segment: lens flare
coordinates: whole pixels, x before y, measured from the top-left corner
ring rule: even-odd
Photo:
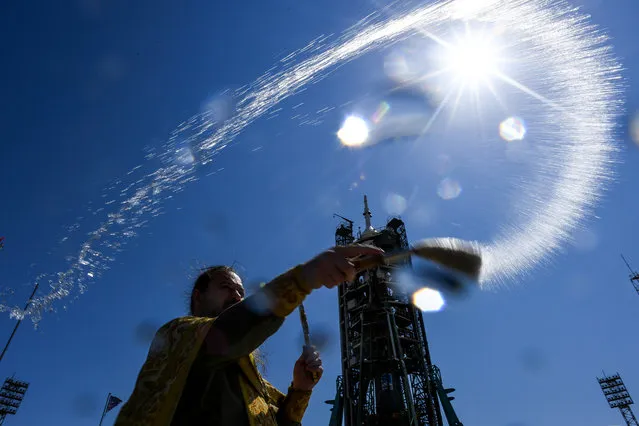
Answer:
[[[445,178],[439,183],[437,190],[439,197],[445,200],[449,200],[457,198],[462,192],[462,188],[460,184],[456,180],[449,178]]]
[[[525,124],[523,120],[517,117],[510,117],[500,123],[499,128],[499,133],[502,138],[503,139],[508,142],[523,140],[525,136],[526,132]]]
[[[442,296],[438,291],[428,288],[422,288],[414,293],[412,297],[413,304],[422,311],[427,312],[434,312],[439,311],[445,306],[445,302]]]
[[[632,141],[638,145],[639,145],[639,112],[635,112],[630,119],[629,128],[630,137]]]
[[[386,102],[381,102],[381,103],[376,111],[373,115],[372,120],[373,123],[377,124],[381,123],[380,122],[388,112],[390,108],[389,104]]]
[[[408,206],[408,200],[400,194],[394,193],[390,193],[386,196],[384,205],[386,212],[391,215],[402,215],[406,210]]]
[[[195,158],[192,153],[190,149],[187,147],[181,147],[183,148],[179,148],[176,152],[176,160],[178,164],[183,165],[189,165],[195,162]]]
[[[344,122],[342,126],[337,133],[337,136],[344,145],[352,147],[363,145],[367,141],[369,134],[369,129],[365,120],[359,117],[353,116],[349,116]]]

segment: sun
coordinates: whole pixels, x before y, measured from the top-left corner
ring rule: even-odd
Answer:
[[[455,43],[446,47],[444,55],[444,67],[450,71],[454,77],[460,78],[465,83],[475,83],[486,80],[497,72],[499,60],[498,49],[491,39],[484,36],[467,34]]]
[[[428,84],[428,80],[432,80],[435,87],[439,87],[441,92],[441,101],[423,130],[424,135],[446,107],[449,111],[450,121],[454,117],[459,106],[467,100],[466,95],[470,95],[470,100],[479,115],[483,108],[480,93],[487,90],[503,107],[503,103],[495,87],[495,82],[504,82],[528,93],[532,91],[506,75],[505,67],[511,60],[507,57],[506,46],[499,37],[503,30],[496,26],[484,25],[480,28],[472,25],[467,20],[460,31],[454,31],[448,37],[443,38],[424,30],[419,31],[423,36],[435,42],[437,46],[429,60],[434,70],[415,78],[415,82]]]

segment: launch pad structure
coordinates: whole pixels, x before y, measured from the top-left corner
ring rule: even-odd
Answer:
[[[432,363],[422,313],[411,301],[411,296],[394,283],[399,268],[411,267],[409,259],[404,264],[380,266],[360,273],[354,281],[342,283],[338,291],[342,376],[337,378],[336,399],[325,402],[333,406],[330,426],[351,426],[444,426],[444,416],[449,426],[462,426],[453,409],[451,401],[455,398],[447,395],[455,390],[443,388],[440,370]],[[366,195],[364,201],[365,230],[354,236],[353,221],[337,215],[342,221],[335,233],[336,245],[359,243],[377,246],[387,252],[405,249],[409,246],[404,222],[398,217],[390,218],[384,228],[374,229],[371,223],[371,215]]]

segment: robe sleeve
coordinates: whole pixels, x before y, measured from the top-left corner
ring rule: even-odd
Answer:
[[[290,386],[284,399],[279,406],[277,417],[278,423],[279,426],[296,426],[301,425],[302,420],[310,401],[312,391],[306,391],[295,389]]]
[[[265,385],[270,404],[277,407],[277,417],[278,426],[300,426],[302,420],[309,403],[312,391],[302,391],[289,387],[288,392],[286,395],[281,392],[266,380],[264,380]]]
[[[281,392],[274,386],[266,380],[264,378],[264,382],[266,390],[269,403],[277,407],[279,407],[284,400],[286,395]]]

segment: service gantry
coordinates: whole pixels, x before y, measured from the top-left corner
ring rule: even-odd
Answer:
[[[421,310],[413,305],[410,295],[394,283],[397,268],[411,266],[404,264],[377,267],[360,273],[354,281],[341,284],[338,289],[342,368],[342,377],[338,378],[336,398],[326,403],[333,405],[331,421],[331,426],[342,425],[342,413],[345,426],[443,426],[441,403],[449,425],[462,426],[451,407],[449,394],[453,389],[443,389],[439,370],[432,363]],[[355,237],[353,230],[353,222],[341,216],[342,222],[336,230],[336,245],[359,243],[377,246],[387,252],[408,248],[408,242],[404,222],[398,217],[390,218],[383,229],[374,229],[371,223],[371,214],[366,196],[364,200],[364,213],[366,228]]]

